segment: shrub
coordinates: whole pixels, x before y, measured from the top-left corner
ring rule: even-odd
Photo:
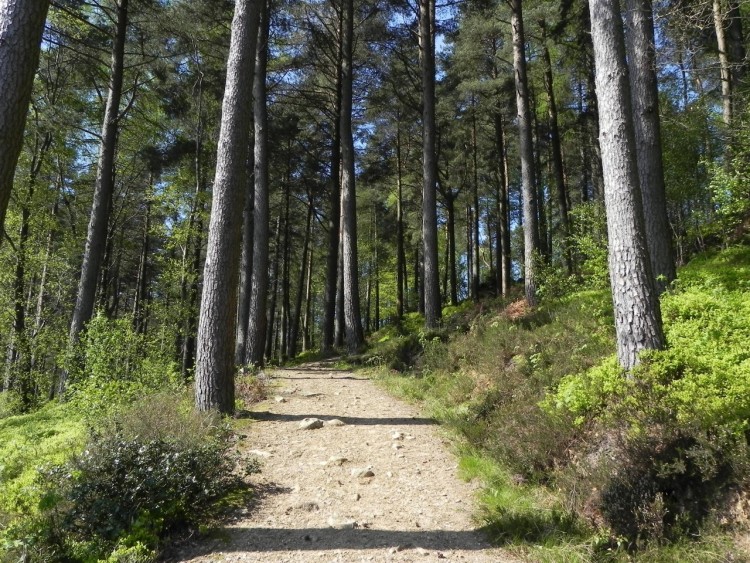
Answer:
[[[130,408],[110,418],[97,430],[92,433],[84,450],[65,464],[48,467],[41,475],[37,486],[44,491],[41,516],[17,531],[17,539],[21,540],[26,550],[34,550],[46,560],[84,561],[106,559],[113,561],[146,561],[158,546],[159,539],[170,531],[197,524],[215,511],[214,502],[238,488],[243,482],[235,470],[237,458],[230,453],[231,443],[228,429],[216,415],[196,412],[182,396],[163,393],[142,399]]]

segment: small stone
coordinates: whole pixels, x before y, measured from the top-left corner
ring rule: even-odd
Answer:
[[[331,456],[327,462],[326,461],[326,465],[335,465],[340,466],[344,463],[348,462],[349,461],[346,457],[340,456]]]
[[[285,403],[286,401],[286,399],[284,397],[280,396],[275,396],[274,398],[275,402],[280,403]]]
[[[324,426],[331,427],[337,427],[344,426],[347,424],[345,423],[339,419],[332,419],[324,422]]]
[[[395,432],[391,435],[391,439],[394,440],[403,440],[405,436],[402,432]]]
[[[294,508],[307,512],[314,512],[320,509],[319,505],[315,502],[304,502],[295,506]]]
[[[264,458],[269,458],[271,457],[271,453],[261,450],[249,450],[248,453],[254,456]]]
[[[332,517],[328,519],[328,523],[329,527],[342,530],[345,529],[353,529],[357,527],[357,522],[352,519],[341,519]]]
[[[430,552],[429,551],[425,549],[420,547],[421,548],[416,548],[416,552],[420,555],[426,556],[430,554]]]
[[[306,393],[302,393],[302,397],[309,398],[311,398],[320,396],[324,395],[322,393],[312,392],[304,392]]]
[[[440,559],[444,559],[446,558],[445,554],[441,552],[437,552],[437,558]]]
[[[356,493],[353,497],[353,499],[355,502],[360,500],[361,499],[361,495],[358,493]]]
[[[321,428],[323,427],[323,422],[321,419],[313,418],[305,418],[299,423],[299,428],[305,430],[309,430]]]
[[[389,547],[388,553],[392,555],[393,554],[400,552],[404,550],[404,547],[402,546],[395,546],[390,548]]]
[[[371,468],[354,468],[351,472],[352,477],[360,478],[369,477],[374,477],[374,473]]]
[[[403,448],[403,445],[398,443],[393,443],[391,447],[395,450],[398,450]]]
[[[393,473],[390,471],[389,470],[386,474],[387,477],[391,478],[393,477]]]

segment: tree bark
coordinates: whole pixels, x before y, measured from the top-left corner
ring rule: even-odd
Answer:
[[[509,189],[508,166],[502,115],[497,111],[494,116],[495,138],[499,158],[498,169],[499,179],[498,183],[497,204],[498,226],[497,236],[498,270],[499,278],[498,283],[502,296],[507,297],[510,291],[511,275],[510,244]]]
[[[651,0],[626,0],[626,47],[628,60],[637,162],[647,240],[652,272],[657,293],[663,293],[676,276],[667,209],[662,157],[658,91],[656,69],[654,29]]]
[[[639,353],[645,349],[660,349],[664,344],[659,303],[651,275],[639,184],[632,109],[621,16],[618,0],[592,0],[590,4],[591,21],[596,67],[596,85],[600,110],[601,151],[604,176],[609,246],[609,265],[613,298],[619,363],[627,370],[637,364]]]
[[[2,230],[13,183],[14,174],[23,143],[23,137],[34,78],[39,60],[42,35],[50,0],[0,0],[0,148],[0,230]]]
[[[344,0],[343,4],[342,79],[342,99],[340,123],[342,165],[342,202],[343,234],[342,241],[343,263],[344,307],[346,334],[346,343],[349,353],[356,353],[364,343],[364,335],[361,321],[357,239],[357,221],[354,150],[352,127],[353,83],[353,41],[354,11],[353,0]]]
[[[309,279],[308,252],[312,231],[313,202],[311,194],[307,196],[309,197],[301,262],[294,310],[292,318],[289,342],[289,355],[292,359],[297,355],[300,324],[302,313],[303,295],[309,299],[309,285],[306,286],[305,282],[306,274]]]
[[[535,260],[539,245],[537,213],[537,200],[535,190],[533,143],[533,123],[531,118],[525,52],[525,43],[521,0],[510,0],[511,8],[511,24],[513,40],[513,54],[519,133],[519,147],[521,158],[524,244],[524,275],[525,297],[528,304],[532,306],[537,304],[535,270]]]
[[[473,198],[472,221],[471,225],[472,233],[472,243],[471,296],[474,301],[478,301],[479,297],[481,264],[480,263],[480,219],[478,175],[477,148],[476,109],[476,103],[472,95],[472,116],[471,120],[472,128],[472,194]]]
[[[253,263],[249,304],[245,363],[259,366],[263,365],[268,335],[267,307],[269,276],[269,190],[268,122],[266,86],[270,8],[267,0],[260,0],[262,4],[257,45],[253,91],[254,141],[254,176]]]
[[[247,186],[243,214],[242,241],[238,303],[237,334],[235,348],[235,365],[244,365],[247,351],[247,333],[249,322],[252,281],[254,245],[254,199],[255,195],[254,162],[254,134],[249,143],[248,171]]]
[[[423,304],[426,328],[436,328],[439,324],[442,312],[439,279],[439,262],[438,251],[436,186],[437,180],[436,131],[435,104],[435,79],[434,32],[434,0],[419,0],[419,34],[422,74],[423,138],[423,198],[422,227],[424,274],[422,287],[424,294]]]
[[[336,342],[335,336],[337,309],[337,301],[339,278],[339,257],[341,204],[340,189],[340,174],[341,166],[340,143],[340,123],[342,96],[341,90],[343,23],[343,11],[339,11],[337,62],[335,88],[334,117],[331,152],[330,202],[328,252],[326,267],[326,280],[324,288],[321,352],[326,355],[332,351]]]
[[[545,24],[541,22],[540,27],[542,31],[544,71],[544,84],[547,97],[548,112],[553,173],[556,191],[558,212],[559,212],[562,238],[562,257],[568,276],[573,273],[572,255],[569,247],[571,230],[567,198],[567,192],[563,162],[557,108],[553,80],[551,58],[546,41]]]
[[[239,267],[242,215],[247,177],[247,149],[250,138],[252,85],[255,60],[255,47],[258,31],[259,3],[248,0],[237,0],[233,21],[218,147],[213,199],[204,272],[204,281],[197,337],[195,395],[197,409],[205,411],[215,409],[223,413],[232,413],[234,409],[234,362],[236,307]]]
[[[275,251],[272,271],[273,285],[271,290],[270,301],[268,308],[268,324],[266,333],[266,337],[263,343],[266,358],[271,359],[274,347],[274,342],[276,335],[274,330],[276,319],[276,312],[278,289],[281,249],[281,215],[277,219],[275,238]]]
[[[397,174],[397,233],[396,264],[397,274],[396,278],[397,286],[397,308],[396,313],[398,323],[402,320],[405,309],[405,294],[404,287],[406,260],[404,238],[403,199],[403,184],[402,186],[403,166],[401,148],[400,112],[397,112],[396,117],[396,152]]]
[[[122,93],[124,70],[124,53],[128,20],[128,0],[120,0],[117,4],[117,20],[111,59],[110,81],[101,134],[98,165],[93,200],[75,306],[70,329],[70,341],[72,346],[76,343],[85,324],[90,320],[93,313],[97,284],[106,249],[108,228],[114,187],[115,158],[119,120],[119,109]],[[59,394],[63,395],[68,375],[64,372],[59,381]]]

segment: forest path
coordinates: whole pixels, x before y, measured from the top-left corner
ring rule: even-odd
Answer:
[[[472,520],[475,487],[457,478],[457,460],[448,450],[448,443],[432,420],[421,417],[415,408],[392,397],[367,379],[322,362],[273,372],[271,376],[273,398],[254,407],[244,442],[248,451],[262,459],[262,472],[252,477],[257,502],[242,516],[225,527],[226,537],[184,546],[170,557],[170,561],[344,562],[373,561],[377,562],[436,561],[498,562],[515,560],[499,549],[491,547]],[[325,422],[321,428],[301,429],[302,421],[312,418]]]

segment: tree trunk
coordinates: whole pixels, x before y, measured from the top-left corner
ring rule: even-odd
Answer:
[[[248,149],[248,177],[243,214],[242,241],[238,303],[237,333],[235,349],[235,365],[244,365],[247,352],[247,332],[249,323],[250,307],[250,298],[252,285],[254,233],[254,206],[255,188],[254,165],[254,135],[252,135]],[[254,124],[250,129],[254,130]]]
[[[91,212],[77,293],[77,297],[70,329],[70,341],[72,346],[76,343],[82,330],[93,314],[97,283],[106,250],[107,236],[114,186],[115,158],[119,120],[119,109],[122,93],[124,69],[124,53],[128,20],[128,0],[120,0],[117,4],[117,19],[111,59],[110,79],[100,141],[99,158]],[[64,371],[59,382],[59,394],[62,395],[66,384],[67,375]]]
[[[268,324],[266,311],[268,295],[269,273],[269,190],[268,122],[266,87],[266,80],[270,10],[267,0],[261,0],[261,9],[253,88],[254,146],[254,197],[253,230],[253,263],[249,304],[245,363],[259,366],[263,365],[266,346]]]
[[[458,305],[458,287],[456,265],[456,250],[455,227],[455,196],[452,192],[447,194],[446,201],[447,223],[448,268],[449,282],[449,292],[451,305]]]
[[[397,308],[396,313],[398,323],[402,320],[405,309],[405,294],[404,287],[406,260],[405,254],[404,233],[403,204],[402,168],[403,166],[401,150],[400,112],[396,113],[396,125],[397,129],[396,142],[397,182],[397,233],[396,264],[397,274],[396,278],[397,292]]]
[[[502,115],[497,111],[494,117],[495,139],[499,156],[498,171],[499,181],[498,181],[497,204],[498,226],[497,234],[498,272],[498,287],[504,297],[508,296],[510,290],[511,274],[510,245],[509,192],[508,166]]]
[[[480,260],[480,242],[479,238],[480,230],[480,214],[478,188],[477,138],[476,123],[476,104],[472,94],[472,189],[473,203],[471,229],[472,229],[472,249],[471,294],[473,300],[478,301],[479,297],[480,279],[480,273],[481,269]]]
[[[621,15],[618,0],[591,0],[590,9],[596,68],[596,85],[600,107],[600,120],[602,160],[604,176],[609,246],[609,266],[614,306],[619,363],[626,369],[632,368],[638,361],[639,353],[645,349],[660,349],[664,344],[659,304],[651,275],[639,184],[629,85]]]
[[[667,208],[662,158],[658,92],[656,70],[654,29],[651,0],[626,0],[626,46],[630,72],[630,82],[637,161],[649,255],[657,293],[663,293],[676,276]]]
[[[266,337],[263,343],[266,358],[271,359],[274,345],[274,340],[276,336],[274,329],[275,328],[278,287],[281,250],[281,217],[279,216],[277,220],[275,239],[275,250],[272,273],[273,279],[273,286],[271,291],[267,326]]]
[[[288,170],[284,183],[285,191],[284,226],[282,263],[283,271],[281,288],[282,306],[281,310],[280,329],[281,342],[280,343],[280,357],[282,363],[287,360],[289,349],[289,328],[290,306],[290,268],[291,264],[290,253],[291,236],[290,213],[291,186],[290,185],[291,175]],[[290,168],[290,161],[288,162]]]
[[[525,296],[527,303],[532,306],[537,304],[535,270],[535,260],[539,247],[537,212],[537,200],[535,190],[533,143],[533,124],[530,113],[525,51],[525,44],[521,0],[511,0],[511,23],[513,39],[513,54],[519,133],[519,147],[521,158],[524,244],[524,274]]]
[[[550,53],[547,45],[545,32],[546,26],[542,21],[540,27],[543,33],[544,84],[547,97],[548,112],[552,158],[553,175],[555,183],[558,209],[562,234],[562,257],[568,276],[573,273],[572,255],[569,247],[571,230],[567,199],[567,195],[560,137],[556,101],[554,93],[552,67]]]
[[[14,174],[23,143],[23,136],[34,79],[39,60],[42,35],[50,0],[0,0],[0,72],[0,148],[0,230],[2,230],[13,183]]]
[[[349,352],[354,353],[360,349],[364,343],[364,336],[361,321],[357,240],[357,221],[354,150],[352,127],[353,81],[353,35],[354,9],[353,0],[344,0],[343,4],[342,79],[342,99],[340,123],[341,138],[342,200],[343,235],[342,240],[343,263],[344,307],[346,334],[346,344]]]
[[[147,307],[146,308],[148,287],[148,263],[150,252],[151,205],[150,199],[151,195],[147,193],[145,204],[145,214],[137,279],[135,296],[133,307],[133,318],[134,330],[140,334],[144,334],[146,329]],[[149,186],[151,190],[153,187],[153,173],[150,177]]]
[[[250,138],[251,112],[251,97],[259,14],[259,3],[248,0],[237,0],[232,26],[232,34],[227,65],[227,77],[222,108],[222,116],[217,153],[217,162],[214,182],[213,199],[203,280],[204,280],[197,339],[195,391],[196,407],[203,411],[217,409],[223,413],[232,413],[234,409],[234,354],[236,330],[236,313],[242,217],[247,176],[247,149]]]
[[[309,254],[307,262],[307,275],[305,289],[305,312],[303,324],[303,336],[302,351],[304,352],[310,349],[312,345],[311,332],[313,324],[312,313],[312,303],[313,299],[312,294],[312,282],[313,247],[309,246]]]
[[[419,34],[422,74],[423,138],[423,201],[422,224],[424,275],[422,287],[424,294],[423,304],[426,328],[434,328],[438,326],[441,316],[441,302],[439,282],[439,264],[438,251],[436,185],[437,181],[436,130],[435,105],[435,82],[434,33],[433,17],[434,11],[434,0],[419,0]]]
[[[289,357],[294,358],[297,354],[300,323],[302,313],[303,295],[309,299],[309,286],[305,284],[305,277],[308,276],[308,284],[309,284],[308,249],[309,249],[312,230],[313,203],[312,196],[308,195],[309,198],[302,254],[294,312],[292,317],[290,337],[289,338]]]
[[[733,99],[731,71],[729,56],[729,49],[724,24],[724,15],[721,3],[721,0],[713,0],[712,5],[714,24],[717,42],[718,53],[720,68],[721,91],[722,97],[722,112],[724,124],[727,128],[731,127],[734,118],[733,111]]]
[[[337,340],[336,333],[338,290],[340,269],[339,264],[340,227],[341,205],[340,182],[341,159],[340,150],[340,122],[342,98],[341,81],[342,68],[343,14],[343,9],[339,14],[337,63],[335,87],[334,120],[332,130],[330,194],[329,228],[328,251],[326,266],[326,280],[324,288],[321,352],[326,355],[331,352]]]

